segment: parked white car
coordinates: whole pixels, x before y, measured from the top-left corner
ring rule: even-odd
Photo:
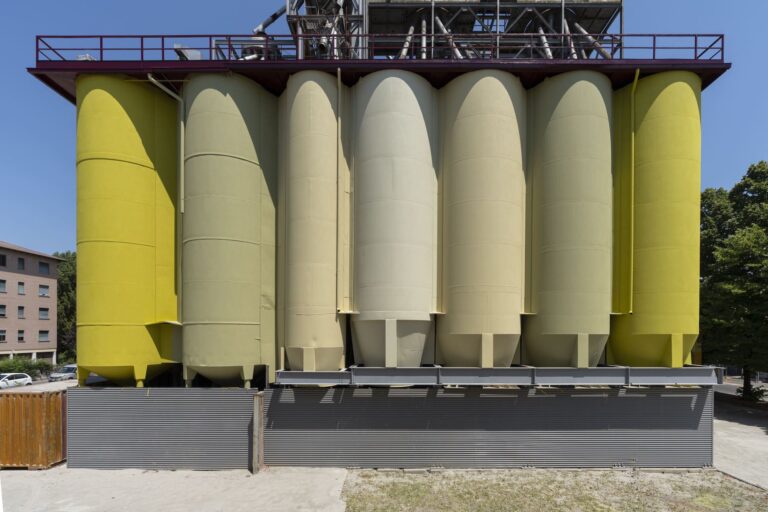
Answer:
[[[53,372],[48,376],[48,380],[52,382],[55,381],[60,381],[73,379],[77,378],[77,364],[70,364],[62,367],[57,371]]]
[[[32,384],[32,379],[29,375],[22,373],[0,373],[0,389],[30,385]]]

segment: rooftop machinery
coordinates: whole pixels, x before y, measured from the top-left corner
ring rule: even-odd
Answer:
[[[39,37],[37,67],[30,71],[78,105],[78,361],[82,380],[90,370],[121,384],[140,385],[176,364],[186,384],[249,385],[262,377],[280,384],[497,384],[644,383],[638,366],[673,371],[655,382],[683,384],[698,330],[700,91],[729,67],[722,55],[722,36],[635,36],[623,34],[621,0],[544,1],[288,0],[246,36],[137,36],[136,49],[123,37],[95,36],[96,46],[76,38],[69,45]],[[283,15],[291,34],[269,33]]]
[[[548,58],[587,59],[590,53],[597,51],[610,59],[621,44],[604,33],[618,18],[622,24],[622,0],[585,0],[581,1],[525,0],[441,0],[287,0],[286,4],[255,29],[258,34],[285,12],[291,33],[301,38],[296,58],[357,59],[375,58],[396,59],[412,58],[421,59],[452,58],[461,59],[492,58]]]

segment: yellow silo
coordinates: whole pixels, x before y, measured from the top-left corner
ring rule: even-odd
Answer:
[[[701,79],[691,72],[673,71],[646,77],[616,93],[615,132],[616,161],[614,172],[616,176],[615,201],[616,206],[615,231],[620,240],[614,252],[614,311],[620,315],[613,316],[607,361],[623,365],[680,367],[688,360],[698,334],[699,280],[700,171],[701,133],[700,102]]]
[[[176,137],[176,104],[155,87],[130,79],[112,76],[85,75],[77,79],[77,277],[77,323],[78,365],[82,381],[90,371],[119,383],[143,386],[145,380],[159,373],[166,363],[178,362],[178,347],[174,346],[174,324],[177,320],[175,269]]]

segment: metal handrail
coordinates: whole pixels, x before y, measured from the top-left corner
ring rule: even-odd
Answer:
[[[114,62],[119,61],[162,62],[183,59],[209,61],[376,60],[388,59],[429,60],[489,59],[498,60],[522,59],[535,60],[613,60],[618,53],[621,60],[661,60],[724,61],[724,36],[720,34],[545,34],[539,33],[449,34],[435,33],[423,38],[418,37],[408,38],[408,34],[372,34],[334,35],[328,34],[246,35],[72,35],[58,36],[42,35],[36,37],[36,62],[41,63],[55,61],[81,61]],[[428,40],[427,47],[422,47],[419,41]]]

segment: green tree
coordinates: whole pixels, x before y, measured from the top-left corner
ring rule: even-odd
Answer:
[[[702,236],[701,257],[702,265],[701,328],[706,360],[742,367],[744,375],[743,396],[752,396],[751,378],[754,370],[768,368],[768,163],[760,162],[749,167],[745,176],[726,195],[724,189],[706,189],[702,195]]]
[[[71,251],[53,253],[62,260],[58,266],[58,287],[57,308],[58,350],[61,358],[70,358],[74,356],[76,345],[76,253]]]
[[[723,188],[709,188],[702,191],[701,204],[701,272],[702,278],[711,275],[714,267],[715,257],[715,248],[736,230],[736,221],[733,208],[729,196],[729,192]]]

